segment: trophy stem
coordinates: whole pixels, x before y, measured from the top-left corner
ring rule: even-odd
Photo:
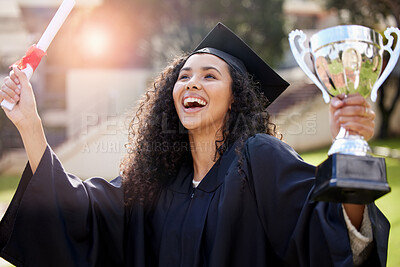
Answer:
[[[350,155],[361,156],[365,156],[371,154],[371,150],[368,144],[364,139],[364,137],[359,135],[351,134],[345,129],[341,127],[339,132],[328,152],[328,156],[337,153]]]

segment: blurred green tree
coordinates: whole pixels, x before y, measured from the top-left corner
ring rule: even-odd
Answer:
[[[165,60],[169,60],[173,56],[183,51],[190,52],[206,33],[219,21],[228,26],[250,45],[264,60],[273,66],[279,63],[283,50],[283,41],[287,39],[283,27],[283,20],[282,8],[283,0],[205,0],[201,1],[183,0],[171,0],[167,1],[157,0],[108,0],[104,3],[116,7],[120,6],[122,13],[130,13],[131,20],[136,22],[135,28],[143,26],[146,30],[145,37],[152,37],[141,42],[140,48],[145,50],[146,54],[156,57],[165,64]]]

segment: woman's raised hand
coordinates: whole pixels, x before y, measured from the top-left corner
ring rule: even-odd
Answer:
[[[41,120],[37,112],[36,103],[31,84],[24,73],[13,65],[13,70],[8,77],[5,78],[0,90],[0,101],[1,103],[4,99],[11,103],[17,103],[11,111],[6,108],[3,108],[7,116],[14,124],[17,128],[21,136],[33,174],[34,174],[45,151],[47,144]]]
[[[3,107],[3,109],[8,117],[20,131],[24,127],[30,127],[32,123],[37,122],[39,118],[37,111],[35,98],[33,92],[32,87],[29,81],[24,73],[15,66],[13,66],[13,70],[11,71],[10,75],[5,78],[4,82],[1,86],[0,95],[0,101],[1,103],[4,99],[11,103],[17,103],[11,111]]]
[[[342,94],[331,99],[330,108],[330,127],[333,138],[338,134],[340,127],[342,126],[352,134],[357,134],[363,136],[366,141],[373,137],[374,133],[374,126],[375,112],[371,109],[369,104],[364,97],[358,94],[353,94],[346,96]]]

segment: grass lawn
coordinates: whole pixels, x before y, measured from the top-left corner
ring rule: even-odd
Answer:
[[[16,189],[19,182],[19,176],[1,175],[0,173],[0,204],[7,205],[9,204],[14,194]],[[0,258],[0,267],[11,267],[15,265],[13,265]]]
[[[15,192],[19,182],[20,177],[19,176],[5,175],[0,175],[0,203],[9,203],[11,200]]]
[[[388,182],[392,191],[388,194],[375,201],[377,205],[389,220],[391,225],[391,229],[389,239],[388,261],[387,266],[390,267],[395,267],[400,266],[400,258],[397,254],[400,247],[400,210],[398,206],[400,202],[400,160],[398,159],[386,158],[387,172]],[[304,153],[301,154],[304,160],[310,163],[317,165],[321,163],[326,157],[328,148],[320,150]],[[391,139],[393,140],[377,141],[373,141],[369,142],[371,147],[376,146],[388,147],[394,149],[400,149],[400,139]]]

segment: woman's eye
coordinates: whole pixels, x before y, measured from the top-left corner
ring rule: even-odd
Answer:
[[[180,77],[179,75],[179,80],[186,79],[188,78],[188,75],[181,75]]]
[[[211,74],[209,74],[205,76],[207,77],[206,78],[216,79],[215,78],[215,76]]]

